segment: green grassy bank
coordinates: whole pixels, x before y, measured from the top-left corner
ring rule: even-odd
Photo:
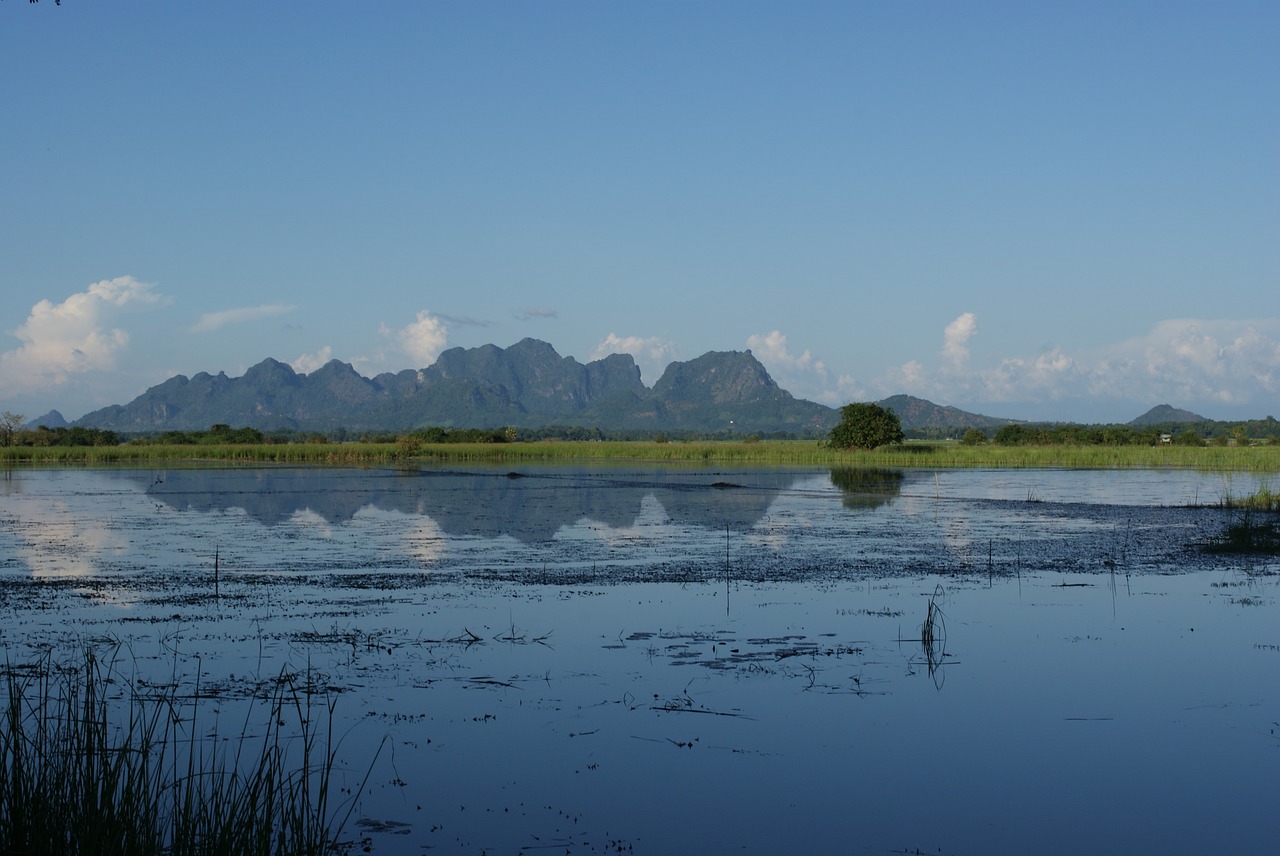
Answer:
[[[1219,471],[1280,472],[1280,446],[1004,446],[989,444],[971,446],[948,442],[912,443],[869,451],[839,451],[816,441],[583,442],[567,441],[500,443],[319,443],[46,447],[11,447],[0,449],[0,461],[19,464],[85,464],[90,465],[218,462],[252,464],[327,464],[371,465],[450,462],[510,464],[530,463],[629,462],[771,465],[860,466],[928,468],[984,467],[1001,468],[1190,468]]]

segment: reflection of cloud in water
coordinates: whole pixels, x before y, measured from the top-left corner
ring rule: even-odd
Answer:
[[[56,472],[40,485],[47,488],[26,492],[23,478],[7,478],[4,488],[5,501],[0,508],[0,549],[7,548],[6,562],[23,568],[36,580],[92,578],[100,574],[103,559],[118,561],[132,552],[129,534],[100,515],[86,515],[75,503],[79,491],[67,491],[71,499],[64,497],[60,473]],[[133,607],[133,599],[106,587],[78,590],[86,599],[100,604]],[[85,495],[95,494],[112,481],[92,472],[75,472],[75,478]]]
[[[746,534],[745,541],[748,546],[767,549],[779,554],[791,541],[787,531],[778,527],[772,527],[768,530],[754,530]]]
[[[396,566],[408,565],[414,567],[439,564],[444,558],[448,548],[447,537],[435,520],[421,514],[380,508],[373,505],[368,505],[356,511],[351,521],[361,534],[361,547],[381,556],[382,560]],[[320,515],[308,512],[305,516],[313,521],[313,535],[326,541],[335,542],[334,547],[340,547],[343,540],[332,525]],[[411,563],[402,563],[401,558],[413,559]]]
[[[586,518],[579,521],[575,526],[568,527],[560,532],[568,538],[585,536],[593,537],[608,547],[615,548],[633,545],[638,542],[650,539],[660,538],[668,532],[671,521],[658,499],[650,494],[641,499],[639,510],[631,524],[623,526],[612,525],[608,522]]]
[[[287,522],[315,537],[330,541],[333,537],[333,528],[322,516],[309,509],[302,509],[294,512]]]
[[[96,572],[95,561],[104,555],[127,550],[127,539],[99,524],[87,524],[82,520],[73,523],[50,521],[42,514],[37,518],[33,513],[20,529],[26,537],[19,540],[16,552],[36,579],[92,576]],[[66,511],[66,506],[59,502],[54,508],[59,514]],[[11,508],[19,519],[24,519],[21,510]]]
[[[973,542],[973,537],[968,520],[952,517],[947,520],[942,528],[942,536],[943,542],[949,552],[962,561],[970,556]]]
[[[405,552],[424,564],[431,565],[436,564],[443,560],[447,551],[447,540],[444,533],[436,522],[429,517],[414,515],[397,515],[403,518],[405,527],[403,538]]]

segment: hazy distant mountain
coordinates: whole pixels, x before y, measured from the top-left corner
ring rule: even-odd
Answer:
[[[76,424],[129,432],[173,430],[202,430],[219,423],[270,430],[286,429],[322,431],[336,429],[395,431],[430,425],[453,427],[533,426],[568,420],[601,398],[620,393],[645,391],[638,368],[629,355],[613,355],[585,366],[570,358],[561,358],[550,345],[530,338],[505,349],[490,345],[468,350],[457,348],[444,352],[432,367],[364,378],[351,365],[334,360],[306,376],[275,359],[265,359],[238,378],[200,373],[190,378],[178,375],[150,389],[127,405],[117,405],[86,414]]]
[[[651,390],[613,395],[595,404],[583,415],[591,420],[590,424],[629,430],[653,429],[658,430],[725,432],[740,434],[781,432],[808,435],[825,435],[839,420],[839,412],[827,406],[795,398],[788,392],[780,388],[750,351],[709,352],[688,362],[672,362]]]
[[[334,361],[305,376],[275,359],[265,359],[238,378],[201,372],[190,378],[178,375],[148,390],[128,404],[108,407],[85,415],[75,424],[130,433],[205,430],[216,423],[270,430],[326,431],[343,428],[355,431],[403,431],[426,426],[479,427],[571,425],[625,431],[824,435],[840,420],[837,409],[797,398],[780,388],[750,351],[710,352],[687,362],[672,362],[651,390],[643,385],[632,356],[618,353],[583,365],[539,340],[525,339],[505,349],[494,345],[449,349],[427,368],[362,377],[350,364]],[[1007,423],[904,395],[880,402],[897,412],[906,430],[922,427],[992,427]]]
[[[1177,423],[1202,422],[1208,421],[1205,417],[1189,411],[1177,408],[1167,404],[1162,404],[1152,408],[1142,415],[1129,422],[1130,426],[1144,426]]]
[[[985,416],[968,412],[954,407],[938,405],[923,399],[899,394],[876,402],[882,406],[893,410],[901,422],[904,430],[932,428],[996,428],[1010,423],[1014,420]]]
[[[27,422],[24,427],[31,430],[41,427],[52,429],[61,428],[66,428],[70,425],[59,411],[55,409],[50,411],[42,416]]]
[[[423,370],[380,375],[372,382],[387,390],[397,408],[407,417],[407,426],[436,425],[467,427],[529,426],[554,423],[573,416],[612,395],[645,392],[639,369],[630,355],[614,354],[583,366],[571,357],[561,357],[549,343],[527,338],[505,349],[491,344],[472,349],[454,348],[443,352],[433,365]]]

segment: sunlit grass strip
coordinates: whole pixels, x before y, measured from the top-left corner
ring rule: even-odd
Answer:
[[[267,703],[254,706],[266,720],[251,737],[248,719],[243,733],[226,745],[217,736],[199,736],[209,727],[198,720],[197,702],[181,696],[172,688],[149,696],[124,682],[124,701],[109,698],[121,676],[89,652],[79,668],[61,668],[47,658],[26,668],[8,667],[0,726],[0,852],[28,854],[229,854],[325,854],[333,851],[345,819],[330,804],[330,785],[336,750],[331,741],[332,703],[318,711],[296,676],[282,675]],[[323,736],[318,722],[329,714]],[[297,724],[291,735],[285,733],[286,723]]]
[[[192,462],[319,464],[344,465],[455,462],[498,463],[568,463],[581,461],[893,467],[922,468],[1181,468],[1220,471],[1280,472],[1280,446],[1229,447],[1135,446],[968,446],[951,442],[911,443],[868,451],[839,451],[815,440],[797,441],[604,441],[557,441],[461,444],[419,444],[408,450],[396,443],[302,443],[247,445],[125,445],[114,447],[13,447],[0,449],[0,461],[22,463],[129,464],[161,461]]]

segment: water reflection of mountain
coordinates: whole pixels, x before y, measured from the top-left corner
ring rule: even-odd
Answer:
[[[279,469],[201,469],[119,473],[139,483],[149,496],[179,511],[220,512],[238,508],[263,525],[275,526],[306,510],[331,523],[343,523],[365,507],[431,518],[445,532],[454,536],[495,537],[507,535],[528,543],[549,540],[560,528],[588,519],[616,529],[636,526],[644,498],[653,496],[673,522],[717,529],[746,530],[760,521],[777,495],[813,474],[764,470],[726,473],[673,470],[654,471],[531,469],[516,473],[486,471],[285,468]]]

